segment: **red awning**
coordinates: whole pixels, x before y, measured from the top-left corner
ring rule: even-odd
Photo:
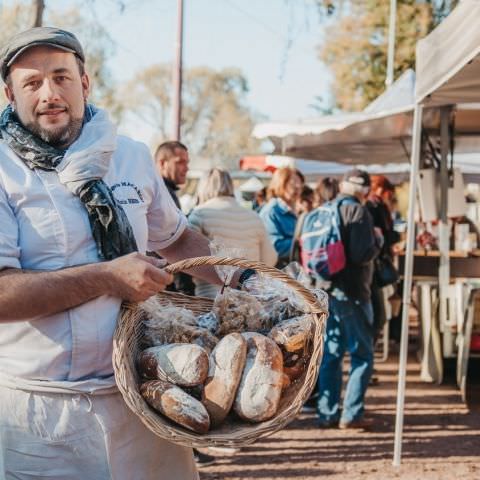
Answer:
[[[246,156],[240,159],[239,165],[241,170],[251,170],[265,172],[274,172],[276,169],[276,167],[272,165],[267,165],[266,160],[266,156],[265,155],[261,156]]]

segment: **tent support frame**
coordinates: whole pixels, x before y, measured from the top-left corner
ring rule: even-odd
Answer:
[[[413,271],[413,255],[415,243],[415,226],[414,221],[415,207],[417,192],[417,186],[421,152],[422,122],[423,106],[416,103],[414,113],[413,133],[412,144],[410,182],[407,237],[404,278],[403,302],[399,368],[397,395],[396,420],[395,428],[394,447],[393,466],[399,467],[401,462],[404,410],[406,375],[406,370],[408,351],[409,314],[411,299],[411,294]]]

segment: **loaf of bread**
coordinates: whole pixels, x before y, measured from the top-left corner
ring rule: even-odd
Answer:
[[[285,373],[283,373],[282,376],[282,390],[287,388],[291,385],[291,381],[289,376]]]
[[[288,352],[295,352],[303,350],[310,336],[312,325],[310,316],[306,315],[304,315],[285,320],[284,320],[273,327],[268,336],[278,345]]]
[[[231,409],[242,374],[246,359],[247,349],[247,343],[244,337],[238,333],[231,333],[223,338],[217,345],[210,356],[210,364],[208,376],[203,393],[203,402],[209,414],[212,426],[216,426],[223,422],[225,418]]]
[[[198,433],[205,433],[209,430],[210,422],[208,413],[202,403],[186,393],[180,388],[167,382],[159,380],[146,381],[141,385],[140,390],[143,397],[150,406],[164,415],[174,422],[188,429]]]
[[[209,360],[207,352],[200,346],[193,344],[178,343],[147,348],[139,355],[138,364],[139,373],[145,378],[158,379],[170,382],[180,386],[190,387],[201,384],[206,380],[208,374],[209,364]]]
[[[291,382],[293,382],[302,376],[306,368],[307,360],[308,359],[301,357],[303,358],[298,359],[297,362],[289,366],[284,365],[284,372],[289,378]]]
[[[234,404],[234,410],[242,419],[253,422],[260,422],[273,417],[276,413],[279,405],[283,383],[283,359],[280,349],[273,340],[260,334],[252,332],[242,334],[247,341],[247,355],[246,362]]]

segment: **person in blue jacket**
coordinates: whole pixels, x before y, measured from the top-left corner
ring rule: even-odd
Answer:
[[[268,202],[260,211],[260,216],[265,224],[267,232],[278,255],[277,267],[281,268],[288,263],[291,248],[294,236],[295,228],[297,220],[297,215],[295,211],[295,205],[301,194],[304,183],[304,177],[298,170],[290,168],[282,168],[275,171],[273,175],[267,192]]]

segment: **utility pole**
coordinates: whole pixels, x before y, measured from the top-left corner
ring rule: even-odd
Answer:
[[[394,60],[395,50],[396,28],[396,0],[390,0],[390,13],[389,24],[388,47],[387,68],[387,72],[385,84],[386,84],[387,88],[393,83],[394,79]]]
[[[175,58],[175,62],[173,66],[173,96],[174,94],[173,103],[173,135],[175,140],[180,141],[181,112],[182,104],[182,79],[183,47],[183,0],[177,0],[177,27],[175,47],[176,53]]]
[[[43,22],[43,17],[45,6],[45,4],[44,0],[33,0],[34,16],[33,28],[34,27],[38,27],[42,26]]]

